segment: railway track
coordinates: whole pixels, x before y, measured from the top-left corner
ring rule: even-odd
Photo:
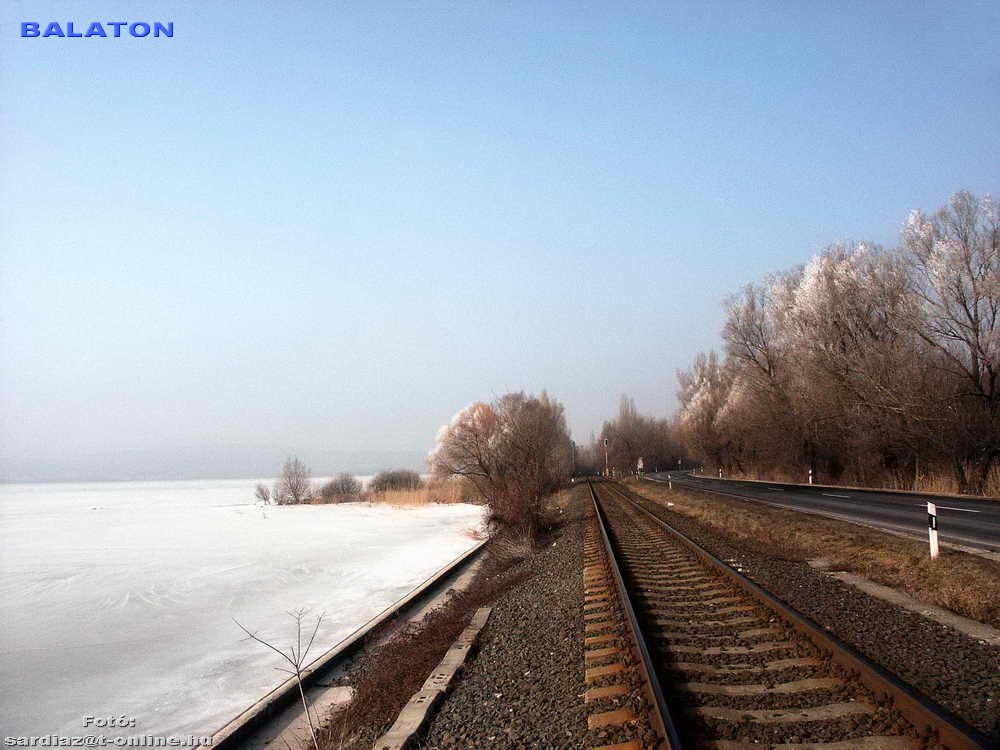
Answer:
[[[644,681],[642,707],[650,716],[638,725],[654,728],[620,747],[709,748],[716,750],[855,750],[971,750],[991,747],[988,739],[840,641],[681,534],[647,509],[647,501],[619,485],[598,481],[589,485],[603,544],[590,543],[590,569],[618,593],[608,610],[627,626],[619,629],[632,654],[625,660],[632,674],[622,682]],[[607,558],[597,565],[599,554]]]

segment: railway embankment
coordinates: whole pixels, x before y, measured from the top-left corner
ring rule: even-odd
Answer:
[[[995,563],[948,550],[932,566],[917,559],[927,552],[918,543],[841,522],[709,496],[635,482],[629,487],[641,496],[646,508],[775,595],[881,666],[973,726],[1000,741],[1000,648],[984,640],[974,638],[917,612],[868,593],[809,564],[809,560],[822,557],[835,567],[864,570],[868,577],[879,580],[878,565],[883,564],[882,581],[895,581],[890,575],[920,577],[923,592],[936,585],[946,591],[962,593],[964,602],[982,602],[984,619],[994,623],[997,598],[990,593],[1000,586]],[[921,569],[906,571],[907,559]],[[943,599],[957,609],[959,599]]]

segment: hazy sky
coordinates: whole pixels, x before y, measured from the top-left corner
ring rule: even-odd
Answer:
[[[530,3],[8,2],[0,4],[0,216],[2,352],[0,363],[0,459],[28,469],[129,451],[155,455],[176,474],[200,451],[420,451],[430,448],[437,426],[466,404],[511,390],[549,391],[565,402],[576,439],[584,440],[629,392],[642,410],[665,416],[674,406],[675,370],[718,341],[722,298],[746,281],[802,261],[826,244],[851,237],[892,244],[909,208],[935,209],[956,189],[990,192],[1000,175],[1000,4],[984,3]],[[174,39],[20,39],[22,21],[174,21]]]

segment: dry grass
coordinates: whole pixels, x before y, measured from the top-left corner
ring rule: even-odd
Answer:
[[[966,617],[1000,627],[1000,564],[966,553],[945,549],[937,561],[930,561],[926,543],[899,537],[841,521],[715,496],[666,488],[633,481],[630,485],[640,495],[660,503],[673,502],[672,510],[700,521],[723,535],[770,556],[800,561],[821,558],[828,561],[835,569],[850,571],[882,584],[905,592],[916,599],[951,610]]]
[[[421,488],[406,490],[391,490],[380,493],[371,493],[366,496],[369,502],[387,504],[397,506],[417,506],[438,503],[444,504],[468,502],[477,502],[473,489],[462,481],[448,480],[436,480],[425,483]]]

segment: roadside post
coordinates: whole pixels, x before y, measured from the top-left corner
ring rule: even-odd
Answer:
[[[605,478],[609,477],[608,456],[608,438],[604,438],[603,442],[605,450]]]
[[[808,482],[811,486],[813,483],[813,470],[810,468],[808,472]]]
[[[718,470],[718,475],[721,480],[723,477],[723,471],[721,467]]]
[[[933,502],[927,502],[928,518],[928,527],[929,533],[930,555],[931,559],[937,559],[939,555],[938,528],[936,506]]]
[[[644,469],[644,462],[642,457],[639,457],[637,463],[637,474],[639,478],[642,478]]]

